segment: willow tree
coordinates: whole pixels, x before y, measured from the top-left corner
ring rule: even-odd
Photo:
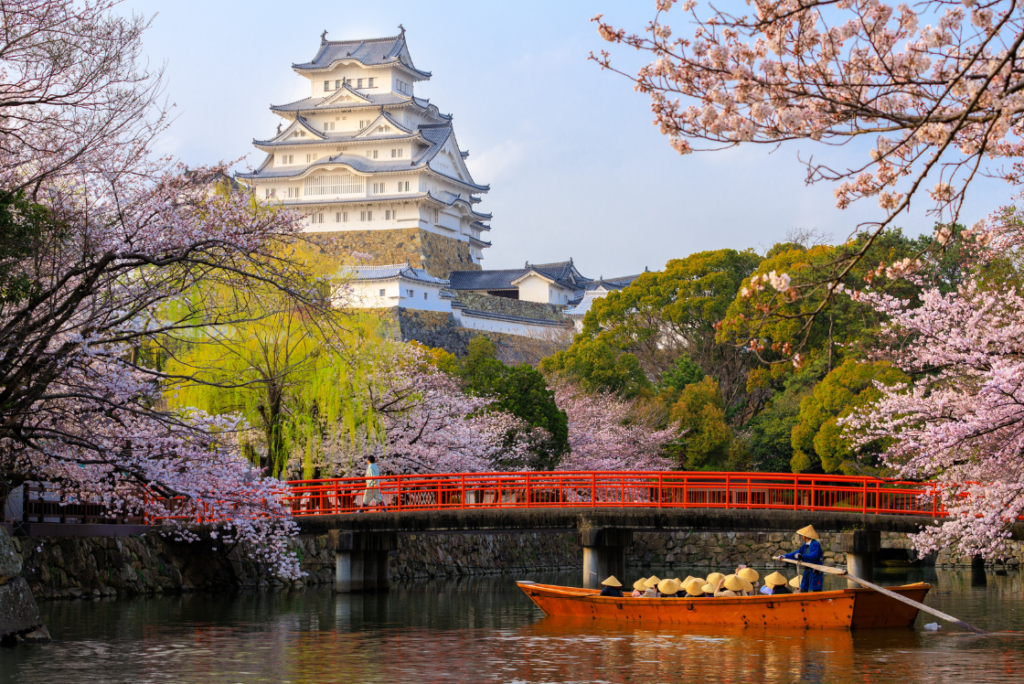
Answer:
[[[380,338],[379,318],[347,307],[346,263],[325,259],[311,250],[292,245],[291,262],[303,265],[305,286],[322,299],[322,306],[297,306],[294,300],[274,289],[257,286],[240,289],[214,283],[198,296],[219,300],[250,312],[249,318],[222,323],[216,320],[201,320],[189,336],[167,341],[162,351],[167,356],[163,370],[168,380],[165,398],[172,406],[197,408],[216,415],[233,414],[243,417],[249,427],[239,438],[251,460],[276,478],[286,473],[290,465],[301,461],[302,475],[310,479],[322,464],[325,444],[374,432],[376,423],[366,387],[374,363],[373,348]],[[188,302],[178,302],[178,306],[188,308]]]

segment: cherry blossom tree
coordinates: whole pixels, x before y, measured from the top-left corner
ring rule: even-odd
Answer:
[[[655,0],[655,15],[643,34],[631,34],[595,16],[602,38],[649,54],[652,61],[632,76],[618,69],[607,51],[591,56],[598,64],[631,78],[637,91],[650,97],[655,124],[680,154],[720,150],[746,144],[777,146],[801,140],[825,156],[804,155],[807,183],[831,183],[840,209],[867,198],[879,203],[879,218],[857,228],[869,236],[809,279],[790,281],[784,273],[768,274],[774,299],[824,292],[818,307],[804,314],[811,320],[830,304],[836,285],[870,249],[876,237],[918,199],[939,222],[935,240],[941,248],[953,234],[948,227],[958,220],[968,188],[979,175],[990,174],[1018,184],[1022,173],[1024,99],[1022,59],[1024,13],[1018,3],[976,0],[928,0],[912,5],[865,0],[751,0],[735,14],[717,4],[700,5],[694,0]],[[849,145],[866,149],[860,162],[848,166],[829,161],[829,148]],[[676,18],[690,29],[681,34],[667,23],[672,9]],[[765,319],[775,310],[768,301]]]
[[[659,456],[662,446],[681,435],[674,425],[661,430],[654,427],[653,416],[642,411],[637,400],[624,400],[612,393],[605,392],[589,393],[564,379],[555,381],[556,404],[568,414],[570,454],[563,458],[557,469],[571,471],[616,471],[667,470],[672,467],[672,460]]]
[[[841,421],[846,433],[856,445],[865,446],[878,439],[890,439],[883,461],[900,477],[933,483],[950,517],[939,525],[926,528],[917,537],[917,546],[923,553],[957,545],[965,554],[1004,558],[1009,526],[1024,513],[1024,355],[1024,296],[1016,287],[978,277],[943,295],[938,288],[925,290],[917,302],[874,291],[851,292],[853,298],[867,303],[889,318],[882,331],[885,345],[875,353],[878,358],[889,360],[915,379],[911,387],[876,384],[882,399]],[[976,247],[975,265],[983,264],[989,257],[1016,253],[1024,241],[1018,211],[1004,211],[989,229],[968,237]]]
[[[542,441],[546,435],[542,430],[532,429],[521,419],[493,408],[494,398],[474,396],[464,391],[457,378],[437,368],[425,350],[415,345],[387,342],[378,358],[368,386],[370,417],[362,423],[360,439],[328,448],[334,471],[346,475],[361,474],[365,455],[374,453],[383,472],[387,474],[462,472],[487,472],[524,469],[534,442]]]
[[[182,516],[176,535],[194,539],[198,533],[186,524],[199,519],[219,525],[210,535],[238,543],[286,577],[298,576],[298,563],[287,552],[287,538],[295,529],[280,500],[283,484],[254,476],[232,437],[238,424],[194,411],[164,411],[159,397],[160,372],[145,359],[150,345],[168,334],[250,315],[235,304],[214,307],[189,296],[199,282],[269,283],[313,307],[317,302],[292,263],[278,257],[280,243],[298,232],[298,215],[261,207],[246,193],[213,191],[211,180],[224,177],[220,167],[187,171],[151,154],[154,138],[163,128],[166,110],[157,104],[161,76],[137,67],[146,20],[113,15],[113,1],[15,0],[0,5],[5,30],[0,39],[0,269],[0,473],[7,484],[33,478],[59,482],[68,501],[100,501],[116,512]]]

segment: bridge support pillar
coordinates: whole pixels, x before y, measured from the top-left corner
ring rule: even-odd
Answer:
[[[588,588],[597,588],[600,582],[612,574],[623,581],[625,577],[625,561],[626,551],[633,541],[633,531],[626,529],[585,527],[579,529],[580,541],[583,548],[583,585]]]
[[[328,537],[328,546],[335,553],[336,567],[335,589],[336,593],[346,593],[368,591],[387,591],[389,587],[389,553],[397,547],[397,534],[390,532],[351,532],[332,530]]]
[[[848,574],[869,581],[873,581],[873,568],[875,555],[880,549],[880,532],[869,530],[857,530],[850,532],[844,532],[841,536],[841,549],[846,554]],[[848,588],[856,588],[861,585],[848,580],[847,582]]]

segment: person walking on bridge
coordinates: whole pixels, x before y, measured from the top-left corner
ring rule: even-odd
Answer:
[[[375,462],[375,456],[371,454],[366,457],[367,468],[365,473],[366,481],[366,489],[364,493],[363,502],[364,507],[374,506],[380,504],[384,504],[379,487],[379,482],[380,472],[379,467]]]
[[[797,531],[802,540],[802,545],[798,550],[777,558],[784,558],[817,564],[821,564],[823,559],[823,551],[820,544],[820,538],[811,524]],[[822,572],[808,568],[806,568],[803,574],[800,587],[801,592],[807,592],[822,591],[824,576]]]

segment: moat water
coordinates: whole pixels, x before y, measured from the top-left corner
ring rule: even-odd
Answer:
[[[1020,573],[925,570],[876,571],[876,582],[891,585],[922,579],[935,585],[926,603],[999,635],[971,636],[945,624],[936,633],[923,627],[937,620],[922,614],[913,629],[848,632],[713,629],[691,630],[654,625],[571,623],[545,618],[506,576],[398,584],[386,595],[334,595],[326,589],[44,603],[40,606],[54,640],[52,644],[0,650],[0,682],[92,684],[166,682],[211,683],[443,683],[684,682],[752,684],[762,682],[1020,683],[1024,678],[1024,605]],[[524,579],[579,586],[578,573],[532,574]],[[708,569],[675,569],[671,575],[706,574]]]

